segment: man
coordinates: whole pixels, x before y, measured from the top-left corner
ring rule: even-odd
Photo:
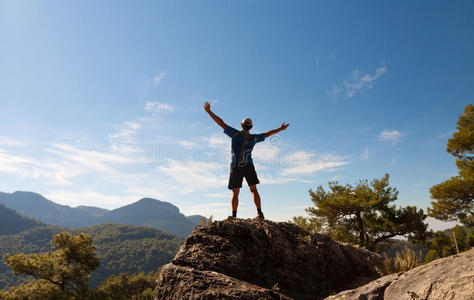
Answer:
[[[224,133],[232,138],[231,148],[232,154],[232,160],[230,168],[230,173],[228,187],[232,192],[232,198],[231,202],[232,210],[232,216],[236,218],[238,205],[238,197],[243,180],[245,178],[252,194],[255,205],[257,209],[258,217],[263,219],[264,215],[261,210],[261,200],[256,186],[259,182],[252,160],[251,153],[256,143],[264,141],[264,139],[285,129],[290,125],[283,122],[279,128],[260,134],[252,135],[249,132],[253,125],[251,119],[247,118],[241,121],[241,126],[242,130],[240,131],[232,127],[225,124],[223,120],[211,111],[210,103],[205,102],[204,109],[218,125],[224,129]]]

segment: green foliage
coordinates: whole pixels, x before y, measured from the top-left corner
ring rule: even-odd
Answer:
[[[292,222],[297,225],[301,228],[307,231],[312,234],[321,231],[322,224],[318,223],[316,218],[309,218],[301,216],[294,216]]]
[[[425,259],[425,263],[428,263],[439,258],[440,258],[438,251],[431,249],[433,250],[431,250],[426,254]]]
[[[384,275],[408,271],[416,267],[421,264],[423,255],[421,251],[417,252],[414,251],[405,245],[404,250],[397,252],[395,258],[388,257],[385,253],[384,255],[385,259],[384,259],[381,271]]]
[[[22,253],[11,256],[7,254],[4,257],[5,262],[11,267],[16,274],[24,274],[32,276],[37,279],[36,284],[31,283],[23,286],[25,288],[37,287],[41,290],[51,290],[51,288],[42,286],[42,282],[47,282],[55,286],[63,293],[68,293],[78,296],[88,295],[88,279],[91,272],[99,266],[99,259],[94,251],[95,247],[92,243],[92,239],[89,235],[82,233],[75,235],[65,232],[61,232],[54,236],[51,243],[53,248],[57,250],[44,253],[32,254],[24,254]],[[18,286],[16,290],[21,289]]]
[[[398,191],[389,186],[389,175],[387,174],[381,179],[375,179],[370,183],[366,180],[362,180],[354,187],[350,185],[341,185],[336,182],[329,182],[329,191],[325,191],[321,185],[315,191],[309,190],[314,206],[306,209],[311,218],[307,219],[295,217],[294,222],[308,228],[327,232],[333,239],[360,245],[366,248],[373,250],[377,244],[395,236],[406,236],[411,240],[424,240],[427,225],[423,222],[426,217],[422,210],[417,210],[416,206],[398,207],[390,204],[397,199]]]
[[[430,250],[425,257],[425,263],[431,262],[436,259],[456,254],[456,247],[454,237],[456,237],[456,241],[458,246],[459,252],[466,251],[474,247],[474,229],[470,229],[467,227],[463,227],[458,225],[453,228],[445,231],[430,232],[431,237],[428,243]]]
[[[432,202],[432,208],[428,208],[429,215],[435,218],[446,221],[452,221],[457,220],[466,225],[474,226],[474,123],[474,106],[469,103],[465,108],[457,123],[457,130],[449,140],[447,147],[447,152],[451,153],[456,159],[456,164],[459,171],[459,175],[451,178],[437,185],[430,188],[431,198],[437,200]]]
[[[8,235],[0,236],[0,253],[38,253],[52,250],[49,242],[55,234],[62,231],[67,231],[74,234],[83,232],[91,236],[96,247],[96,252],[100,259],[100,265],[91,275],[89,282],[91,287],[95,287],[111,275],[123,272],[128,274],[154,271],[159,267],[171,261],[184,240],[173,235],[151,228],[140,226],[116,224],[102,224],[97,226],[72,229],[56,226],[48,226],[40,227],[14,235]],[[33,277],[29,276],[17,276],[0,260],[0,288],[5,288],[28,282]]]
[[[8,291],[0,290],[0,299],[5,300],[57,300],[72,299],[75,297],[66,291],[62,291],[55,285],[45,280],[34,280],[24,284],[12,287]]]
[[[158,276],[158,272],[152,272],[146,274],[143,272],[136,274],[128,275],[124,273],[120,273],[119,275],[113,275],[108,278],[99,286],[94,291],[94,299],[101,299],[125,300],[132,299],[154,299],[153,291],[156,284],[155,282]]]

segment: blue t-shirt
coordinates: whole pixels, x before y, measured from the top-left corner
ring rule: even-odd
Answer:
[[[232,165],[235,166],[235,165],[242,166],[248,163],[253,163],[251,153],[256,143],[261,142],[265,140],[265,133],[253,135],[247,132],[249,131],[239,131],[234,128],[227,125],[223,132],[227,135],[232,138],[231,150],[232,156]]]

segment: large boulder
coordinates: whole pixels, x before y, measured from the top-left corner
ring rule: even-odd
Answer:
[[[320,299],[337,292],[359,286],[379,277],[375,267],[381,261],[381,257],[366,250],[335,242],[326,236],[318,234],[311,235],[292,223],[278,223],[266,220],[229,218],[226,220],[196,227],[176,255],[173,261],[162,268],[157,283],[155,299]]]
[[[370,300],[381,299],[396,300],[431,299],[454,300],[474,300],[474,249],[460,254],[436,260],[428,264],[417,267],[407,272],[389,275],[378,279],[354,290],[348,290],[327,298],[329,300],[346,300],[365,299]]]

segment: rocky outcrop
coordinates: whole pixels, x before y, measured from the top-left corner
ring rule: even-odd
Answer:
[[[357,287],[379,277],[374,266],[381,261],[381,257],[366,250],[335,242],[326,236],[318,234],[311,235],[292,223],[278,223],[266,220],[254,219],[229,219],[196,227],[176,255],[173,261],[161,269],[155,292],[155,299],[320,299],[343,290]]]
[[[378,279],[354,290],[348,290],[327,298],[329,300],[381,299],[396,300],[410,300],[421,299],[428,300],[432,299],[453,300],[470,300],[474,299],[474,249],[460,254],[436,260],[428,264],[420,266],[404,273],[393,274]]]

